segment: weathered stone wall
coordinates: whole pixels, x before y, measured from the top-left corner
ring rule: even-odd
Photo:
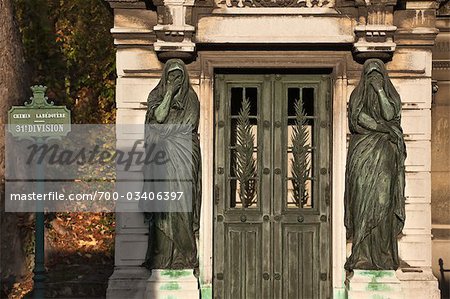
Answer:
[[[433,49],[433,72],[432,76],[435,84],[435,91],[433,99],[432,108],[431,165],[431,189],[433,249],[432,266],[434,275],[440,278],[438,259],[442,258],[444,262],[444,268],[450,269],[450,162],[450,16],[447,12],[446,16],[438,17],[437,22],[437,26],[440,31],[436,39],[436,43]],[[450,281],[450,272],[446,276],[447,282]]]
[[[305,67],[309,62],[311,67],[330,67],[325,61],[334,55],[344,61],[335,71],[333,91],[333,172],[333,237],[333,284],[336,296],[340,296],[345,276],[343,265],[345,258],[345,229],[343,225],[343,179],[345,168],[346,102],[359,79],[361,67],[352,60],[350,49],[354,38],[354,27],[357,23],[356,19],[336,13],[324,15],[296,15],[291,11],[284,16],[279,9],[268,17],[245,13],[234,16],[221,12],[214,15],[199,18],[195,39],[199,47],[197,59],[188,65],[192,85],[199,96],[201,104],[200,132],[203,161],[203,198],[200,246],[202,282],[210,286],[212,282],[212,241],[213,158],[212,154],[213,145],[213,67],[265,67],[296,67]],[[448,211],[448,188],[445,184],[445,178],[450,168],[438,163],[436,167],[432,155],[432,130],[436,137],[436,119],[443,119],[439,126],[447,129],[439,130],[441,146],[433,147],[433,153],[448,162],[448,117],[450,105],[443,95],[437,111],[437,100],[432,109],[432,47],[436,33],[431,7],[422,7],[425,1],[395,14],[394,22],[398,29],[395,38],[397,48],[391,62],[387,64],[389,74],[401,97],[403,105],[402,120],[407,146],[406,174],[407,220],[400,244],[400,255],[409,265],[429,270],[434,261],[431,250],[431,204],[433,183],[433,205],[440,204],[439,209]],[[145,102],[148,94],[158,83],[163,65],[158,59],[153,46],[156,39],[154,28],[158,21],[156,11],[148,10],[143,1],[128,0],[112,2],[115,13],[115,26],[112,30],[117,48],[117,124],[143,124],[146,109]],[[110,281],[109,296],[131,297],[143,291],[149,272],[139,267],[144,259],[147,241],[147,228],[140,213],[117,214],[115,271]],[[118,170],[117,178],[142,179],[139,168],[128,172]],[[143,138],[143,134],[130,133],[119,136],[119,144],[131,143],[136,139]],[[445,224],[445,212],[433,213],[433,222]],[[314,52],[319,53],[322,44],[327,44],[327,51],[311,60]],[[439,93],[447,95],[450,88],[448,84],[441,84]],[[134,278],[133,286],[127,283],[124,277]],[[405,274],[401,281],[415,280]],[[429,275],[416,280],[434,280]],[[301,41],[310,52],[302,51]],[[253,43],[264,44],[259,50]],[[243,52],[249,44],[252,51]],[[233,60],[240,56],[240,65]],[[224,51],[228,47],[234,47],[232,51]],[[274,48],[270,50],[270,44],[275,44]],[[283,54],[286,45],[287,53]]]

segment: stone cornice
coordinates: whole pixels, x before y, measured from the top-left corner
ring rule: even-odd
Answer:
[[[437,16],[436,21],[436,28],[438,28],[440,32],[450,32],[450,16]]]
[[[439,6],[438,1],[416,0],[407,0],[406,3],[406,9],[416,10],[437,9]]]
[[[139,0],[106,0],[113,9],[122,8],[128,9],[132,8],[137,9],[146,9],[147,5],[145,1]]]
[[[409,47],[414,46],[426,46],[431,47],[435,44],[435,40],[439,30],[435,28],[424,28],[416,27],[418,28],[406,29],[398,29],[394,36],[395,43],[399,46],[405,46]]]
[[[435,70],[450,70],[450,60],[433,60],[432,64],[432,68]]]
[[[114,44],[117,46],[152,46],[156,40],[155,31],[148,29],[126,28],[118,28],[116,27],[111,29],[111,33],[114,39]]]

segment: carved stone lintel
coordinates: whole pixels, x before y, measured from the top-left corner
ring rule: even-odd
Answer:
[[[330,8],[335,6],[335,0],[298,0],[294,1],[284,0],[224,0],[218,2],[219,7],[224,5],[227,7],[235,7],[239,8],[248,7],[297,7],[310,8],[314,7],[319,8]]]
[[[144,9],[146,8],[146,4],[145,1],[141,0],[107,0],[111,8],[116,9],[130,9],[128,8],[137,9]]]
[[[114,39],[114,44],[117,46],[151,46],[156,39],[155,35],[153,30],[148,29],[126,28],[112,28],[111,33]]]
[[[163,61],[172,58],[179,58],[185,60],[191,58],[195,53],[195,43],[192,42],[192,37],[195,30],[193,26],[187,25],[182,26],[170,25],[157,25],[153,28],[156,34],[157,40],[154,44],[154,49],[157,53],[159,58]]]
[[[361,63],[370,58],[377,58],[386,62],[390,60],[396,48],[394,37],[397,27],[393,25],[393,7],[397,1],[365,0],[367,1],[357,1],[357,4],[359,12],[359,24],[355,28],[355,44],[354,42],[353,52],[355,60]]]
[[[398,29],[395,34],[395,41],[398,46],[415,46],[428,47],[430,48],[434,46],[437,34],[438,34],[439,30],[435,28],[425,27],[421,27],[423,28]]]
[[[406,9],[419,10],[423,10],[430,9],[434,10],[439,8],[440,3],[444,1],[439,0],[437,1],[417,0],[409,0],[407,1],[406,2]]]
[[[170,59],[175,58],[181,59],[181,60],[187,64],[191,62],[195,59],[196,55],[196,51],[182,51],[178,50],[176,51],[172,51],[168,48],[164,49],[157,52],[156,51],[159,60],[164,63]]]
[[[187,19],[191,14],[192,8],[194,5],[194,0],[165,0],[163,4],[164,6],[162,10],[158,9],[158,24],[153,29],[158,40],[154,43],[154,49],[161,60],[166,60],[169,58],[179,58],[186,61],[195,56],[195,43],[192,42],[192,38],[196,28],[188,23],[192,20]],[[164,15],[162,17],[159,11],[164,11]]]
[[[397,27],[385,25],[361,25],[355,27],[356,42],[354,44],[354,49],[353,49],[355,60],[362,63],[367,59],[372,58],[377,58],[386,62],[391,59],[396,47],[393,37]]]

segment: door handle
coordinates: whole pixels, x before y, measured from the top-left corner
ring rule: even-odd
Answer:
[[[214,188],[214,201],[216,205],[220,203],[219,202],[220,190],[218,185],[215,185]]]

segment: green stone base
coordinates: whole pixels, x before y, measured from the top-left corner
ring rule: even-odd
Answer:
[[[400,280],[396,276],[396,272],[393,270],[354,270],[353,274],[346,279],[346,291],[348,299],[405,299],[404,293],[402,289]]]
[[[213,298],[212,293],[212,285],[208,284],[210,285],[202,285],[201,288],[201,299],[211,299]]]
[[[200,298],[200,293],[198,279],[193,274],[193,269],[187,269],[185,270],[152,270],[152,273],[147,282],[144,299],[185,299],[189,298],[196,299]]]
[[[333,294],[332,298],[335,299],[347,299],[347,294],[345,288],[333,288]]]

